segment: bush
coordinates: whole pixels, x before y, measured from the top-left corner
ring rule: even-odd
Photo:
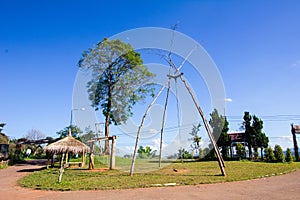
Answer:
[[[192,157],[192,156],[187,150],[183,149],[179,149],[178,152],[178,159],[191,159]]]
[[[279,162],[283,162],[285,161],[285,157],[282,149],[280,145],[275,145],[274,152],[276,161]]]
[[[265,149],[265,157],[267,162],[274,162],[275,160],[274,152],[273,151],[272,147],[269,147]]]
[[[11,143],[9,146],[9,157],[10,163],[11,165],[22,162],[23,161],[24,161],[25,156],[25,152],[24,145]]]
[[[245,154],[245,149],[243,144],[239,143],[238,143],[236,148],[237,158],[240,160],[246,157]]]
[[[289,148],[287,148],[286,153],[286,159],[285,157],[286,162],[290,163],[293,162],[293,158],[291,149]]]

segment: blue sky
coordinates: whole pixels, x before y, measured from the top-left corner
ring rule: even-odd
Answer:
[[[78,70],[77,64],[82,52],[102,39],[126,30],[141,27],[158,27],[169,28],[176,23],[180,24],[177,30],[195,39],[205,48],[217,65],[223,79],[227,95],[233,102],[227,102],[226,114],[229,120],[231,130],[238,130],[244,111],[248,111],[264,120],[266,134],[273,139],[273,144],[278,143],[282,140],[290,142],[283,136],[290,136],[290,123],[300,124],[299,88],[300,58],[300,12],[300,2],[295,0],[279,1],[240,1],[236,0],[226,1],[109,1],[102,2],[98,1],[13,1],[1,1],[0,12],[0,60],[1,74],[0,83],[1,87],[0,122],[6,122],[5,132],[14,139],[24,136],[31,129],[38,129],[47,135],[54,137],[56,132],[67,126],[70,120],[70,111],[72,107],[72,94],[74,81]]]

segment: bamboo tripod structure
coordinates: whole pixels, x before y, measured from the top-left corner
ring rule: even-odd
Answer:
[[[165,122],[166,112],[168,101],[170,89],[170,81],[173,77],[176,85],[177,81],[177,78],[180,78],[190,95],[202,119],[214,149],[217,155],[219,167],[223,176],[226,176],[225,168],[225,164],[218,147],[214,137],[209,126],[205,116],[191,88],[188,84],[183,77],[183,75],[180,71],[184,64],[195,49],[196,47],[193,48],[186,57],[178,68],[173,63],[171,58],[173,46],[174,38],[174,31],[177,27],[176,23],[173,28],[173,32],[172,33],[170,50],[168,55],[168,59],[164,59],[169,63],[170,69],[169,67],[168,81],[164,84],[148,107],[141,121],[141,123],[138,129],[133,157],[131,166],[130,171],[130,176],[133,176],[134,166],[135,166],[136,156],[141,129],[143,126],[147,115],[151,108],[158,98],[167,85],[168,86],[166,99],[164,107],[164,111],[163,115],[161,132],[160,139],[160,146],[159,163],[159,167],[161,167],[162,149],[162,142]],[[176,86],[177,109],[178,113],[178,105],[177,90]],[[171,70],[174,69],[175,73],[171,76]],[[179,137],[180,135],[179,119],[178,118]]]
[[[188,83],[187,83],[183,77],[183,73],[179,72],[180,67],[178,68],[173,64],[171,59],[169,59],[170,68],[171,70],[172,66],[176,71],[174,75],[170,75],[170,70],[168,76],[168,80],[166,84],[162,87],[148,107],[143,117],[137,133],[136,141],[134,153],[130,170],[130,176],[134,175],[133,174],[136,157],[137,147],[138,149],[138,143],[140,135],[141,129],[143,127],[145,119],[149,111],[167,85],[168,87],[167,94],[164,109],[162,124],[161,132],[160,145],[159,164],[159,168],[161,166],[162,148],[162,141],[164,128],[165,120],[165,116],[168,100],[170,88],[170,78],[174,78],[176,82],[177,78],[179,78],[183,83],[185,87],[189,93],[201,117],[205,127],[214,149],[217,155],[219,167],[223,176],[226,176],[225,168],[225,164],[215,140],[208,123],[204,114],[191,88]]]

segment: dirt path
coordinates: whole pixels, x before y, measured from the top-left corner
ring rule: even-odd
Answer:
[[[245,200],[250,199],[262,199],[266,200],[270,199],[274,200],[281,199],[297,200],[300,199],[300,170],[285,175],[247,181],[213,184],[206,184],[194,186],[181,186],[175,187],[153,188],[130,189],[122,190],[98,191],[82,191],[66,192],[44,191],[28,189],[23,188],[17,185],[18,180],[32,171],[44,167],[38,163],[33,162],[25,164],[10,167],[6,169],[0,170],[0,200],[19,199],[77,199],[116,199],[121,200],[126,199],[130,200],[139,199],[178,199],[182,200],[195,199],[241,199]]]

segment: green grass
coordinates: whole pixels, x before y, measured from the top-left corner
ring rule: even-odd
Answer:
[[[152,187],[158,184],[175,183],[178,185],[191,185],[213,183],[235,181],[252,179],[283,174],[300,169],[300,163],[271,163],[242,161],[234,161],[226,162],[226,177],[221,176],[220,170],[217,162],[212,161],[210,162],[194,162],[174,163],[158,170],[147,173],[136,173],[133,177],[129,177],[129,173],[119,170],[102,171],[96,170],[92,171],[85,169],[65,169],[61,183],[57,183],[59,170],[56,168],[46,170],[36,171],[20,180],[19,184],[24,187],[28,187],[36,189],[68,191],[71,190],[97,190],[114,189],[137,188]],[[129,161],[124,159],[124,166],[127,166]],[[179,171],[177,172],[172,171],[175,167]]]

